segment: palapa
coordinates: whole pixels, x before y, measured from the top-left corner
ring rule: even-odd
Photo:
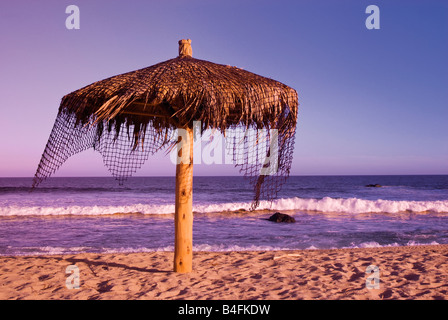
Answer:
[[[109,170],[121,183],[133,174],[151,155],[174,144],[173,139],[176,130],[182,128],[188,133],[183,142],[179,135],[178,151],[182,161],[176,165],[176,205],[175,222],[176,226],[175,271],[184,272],[191,271],[192,238],[189,229],[192,229],[192,159],[193,121],[199,121],[201,130],[214,129],[224,134],[229,129],[239,129],[242,135],[226,139],[227,150],[233,150],[233,157],[242,174],[248,178],[255,191],[252,209],[256,208],[262,198],[273,200],[288,176],[291,166],[298,107],[298,96],[295,90],[277,81],[232,66],[213,63],[192,57],[191,40],[179,40],[179,57],[149,67],[115,76],[94,83],[64,96],[61,102],[56,120],[33,181],[34,188],[57,170],[70,156],[87,149],[92,148],[102,154],[104,163]],[[268,131],[263,151],[254,150],[252,142],[258,143],[259,135],[257,129],[275,130],[276,144],[272,151],[272,134]],[[268,158],[274,158],[277,163],[276,170],[267,174],[261,171],[270,164],[264,161]],[[182,224],[191,225],[181,232]],[[187,233],[186,239],[177,233]],[[182,222],[185,217],[191,221]]]

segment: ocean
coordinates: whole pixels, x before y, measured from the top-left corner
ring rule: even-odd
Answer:
[[[253,212],[248,211],[253,197],[253,192],[244,177],[194,177],[193,209],[194,213],[193,242],[195,251],[223,251],[350,248],[437,244],[448,244],[448,175],[420,176],[291,176],[283,187],[276,201],[261,201],[259,208]],[[162,251],[173,251],[174,235],[174,177],[132,177],[122,186],[112,177],[81,178],[50,178],[31,192],[32,178],[0,178],[0,255],[30,255],[90,252],[104,253]],[[275,223],[267,220],[276,210],[295,217],[296,223]],[[382,187],[365,187],[370,184],[378,184]]]

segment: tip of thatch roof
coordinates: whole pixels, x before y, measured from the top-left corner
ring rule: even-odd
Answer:
[[[191,43],[191,39],[181,39],[183,40],[179,40],[179,57],[185,56],[189,56],[192,57],[192,50]]]

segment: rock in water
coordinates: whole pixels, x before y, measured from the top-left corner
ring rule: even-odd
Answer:
[[[270,216],[268,220],[271,221],[279,223],[279,222],[292,223],[296,222],[294,218],[286,214],[280,213],[281,212],[275,212],[271,217]]]
[[[365,186],[367,187],[383,187],[379,184],[369,184],[367,185]]]

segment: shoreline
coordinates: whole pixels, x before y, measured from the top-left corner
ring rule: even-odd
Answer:
[[[0,256],[0,300],[17,299],[73,299],[78,300],[97,299],[204,300],[249,300],[293,300],[388,299],[448,299],[448,244],[388,247],[266,251],[238,251],[216,252],[199,251],[193,254],[193,273],[179,274],[172,272],[173,252],[113,253],[100,254],[96,253],[61,254],[34,256]],[[366,289],[366,267],[376,265],[379,269],[380,289]],[[66,273],[66,267],[75,265],[79,272],[79,289],[67,287],[66,279],[73,276],[72,272]]]

